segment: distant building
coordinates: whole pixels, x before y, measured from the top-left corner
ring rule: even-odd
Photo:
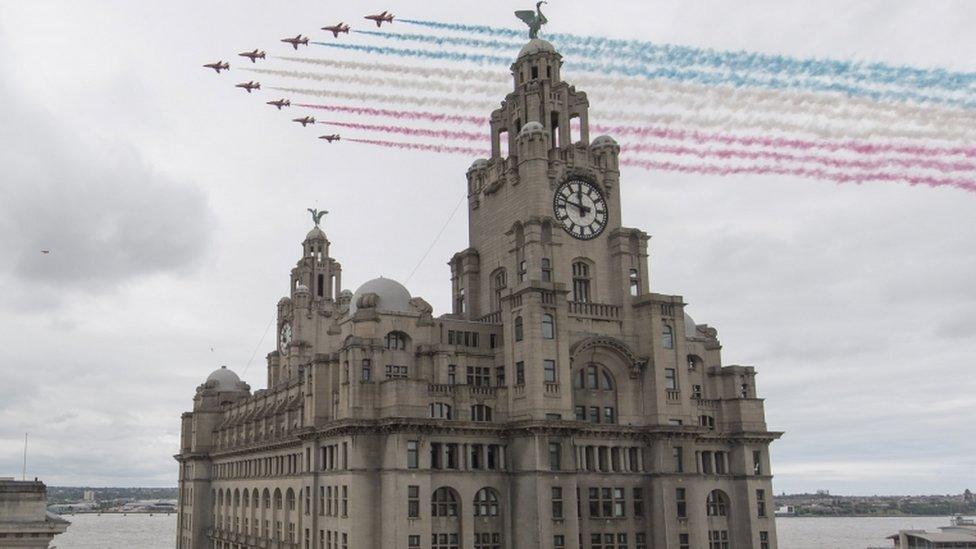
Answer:
[[[887,538],[893,540],[895,549],[941,549],[945,548],[962,549],[976,549],[976,521],[957,517],[951,520],[951,525],[946,527],[940,527],[939,532],[929,532],[918,530],[904,530]]]
[[[84,490],[83,500],[86,502],[94,502],[95,500],[95,492],[92,490],[86,490],[85,492]]]
[[[69,522],[47,511],[46,485],[38,481],[16,481],[11,478],[0,478],[0,548],[28,548],[35,549],[48,548],[54,536],[66,532]]]
[[[490,116],[491,158],[476,160],[465,174],[469,244],[450,259],[452,313],[434,317],[430,305],[393,280],[380,278],[363,283],[355,293],[343,289],[340,263],[330,255],[330,241],[317,225],[308,234],[277,310],[277,349],[267,356],[267,389],[254,392],[229,369],[217,369],[197,388],[192,411],[182,415],[177,546],[182,549],[649,549],[773,549],[777,548],[768,447],[781,433],[768,431],[753,366],[723,366],[716,329],[693,321],[681,296],[650,292],[648,234],[622,225],[619,147],[610,136],[590,137],[588,96],[561,79],[562,56],[546,41],[534,39],[523,48],[511,68],[513,90]],[[368,204],[355,204],[361,230],[372,231]],[[394,233],[377,235],[376,246],[405,246]],[[403,223],[435,211],[403,211]]]

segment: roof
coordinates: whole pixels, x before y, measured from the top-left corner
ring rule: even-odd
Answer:
[[[410,304],[411,296],[406,287],[394,280],[381,277],[366,282],[359,287],[354,294],[351,302],[349,312],[351,316],[358,309],[360,297],[366,294],[375,294],[378,299],[376,306],[377,311],[394,312],[413,312]]]

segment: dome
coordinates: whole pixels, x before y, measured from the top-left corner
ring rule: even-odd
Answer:
[[[213,389],[220,391],[236,391],[241,390],[242,383],[237,374],[225,366],[221,366],[221,368],[214,371],[207,378],[207,385],[214,381]]]
[[[479,169],[486,168],[489,164],[488,160],[484,159],[478,159],[473,162],[468,171]]]
[[[591,144],[592,147],[617,146],[617,142],[611,137],[606,135],[601,135],[593,140]]]
[[[536,121],[530,121],[523,126],[518,134],[520,135],[537,132],[544,133],[545,129],[543,125]]]
[[[529,41],[520,51],[517,58],[521,58],[524,56],[530,55],[542,52],[553,53],[557,53],[553,45],[547,41],[535,38]]]
[[[400,283],[391,279],[381,277],[366,282],[359,287],[353,295],[349,310],[350,316],[356,312],[358,303],[361,296],[372,293],[376,295],[378,299],[375,309],[390,312],[411,312],[412,308],[410,304],[411,296],[408,290]]]
[[[310,230],[306,237],[306,240],[310,240],[317,239],[325,240],[326,236],[324,232],[316,225],[312,230]]]
[[[686,311],[684,314],[685,336],[687,338],[692,338],[699,337],[697,334],[697,329],[695,321],[692,318]]]

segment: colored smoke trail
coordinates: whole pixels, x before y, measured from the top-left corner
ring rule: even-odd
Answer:
[[[391,94],[380,94],[364,92],[354,92],[335,90],[312,89],[269,86],[267,89],[296,94],[330,98],[338,98],[362,101],[373,101],[406,104],[424,107],[434,106],[458,109],[465,109],[485,111],[492,109],[492,103],[485,101],[471,101],[456,99],[444,98],[411,96]]]
[[[610,73],[649,79],[666,79],[710,85],[729,85],[735,87],[755,87],[778,90],[796,89],[787,83],[774,79],[760,79],[735,73],[722,73],[682,70],[665,67],[650,69],[644,66],[586,62],[565,62],[566,69],[600,73]],[[971,108],[976,108],[976,100],[929,95],[907,90],[903,91],[874,90],[835,82],[811,82],[803,87],[811,91],[840,93],[852,97],[864,97],[879,101],[912,102],[923,104],[937,104]],[[312,42],[321,46],[375,54],[483,64],[509,64],[512,59],[476,53],[467,53],[349,44]]]
[[[412,128],[400,126],[378,125],[333,121],[320,121],[317,123],[328,125],[366,131],[375,131],[385,133],[392,133],[411,136],[428,137],[443,139],[454,139],[475,142],[486,142],[490,137],[483,133],[449,130],[437,130],[421,128]]]
[[[370,139],[359,139],[351,138],[345,140],[348,141],[396,149],[407,150],[416,150],[448,154],[463,154],[481,157],[490,156],[490,150],[467,147],[417,143],[396,142]]]
[[[880,103],[866,99],[846,98],[837,95],[808,92],[790,92],[702,85],[669,81],[597,76],[582,74],[568,78],[572,83],[598,96],[602,93],[616,101],[624,100],[679,107],[690,110],[717,110],[742,111],[752,109],[792,116],[805,115],[847,121],[872,122],[888,126],[910,124],[942,130],[955,130],[976,131],[976,112],[962,109],[897,103]],[[425,81],[437,78],[466,81],[491,82],[511,86],[512,75],[488,70],[470,70],[420,67],[389,64],[282,57],[283,60],[365,72],[382,72],[423,77]],[[951,138],[934,134],[938,138]]]
[[[815,164],[835,169],[876,170],[888,168],[903,168],[908,169],[917,168],[935,170],[945,173],[954,172],[976,172],[976,164],[964,162],[948,162],[918,158],[883,157],[870,160],[836,158],[824,156],[787,153],[774,151],[730,149],[701,149],[684,146],[636,143],[638,144],[621,144],[621,153],[633,153],[666,154],[696,157],[700,159],[712,158],[727,159],[772,160],[778,163],[791,162],[805,164]]]
[[[684,164],[630,158],[620,160],[620,165],[643,168],[648,170],[677,172],[716,176],[749,175],[780,175],[824,180],[839,183],[896,182],[907,183],[912,186],[953,187],[976,193],[976,182],[969,180],[910,175],[911,174],[883,172],[861,173],[838,173],[821,169],[791,168],[763,165],[741,166],[724,166],[709,164]]]
[[[547,34],[546,39],[563,44],[619,56],[635,52],[642,52],[642,58],[658,58],[670,65],[683,66],[698,66],[733,71],[760,71],[777,74],[805,75],[813,77],[840,78],[886,85],[906,85],[922,88],[940,88],[946,90],[972,91],[976,81],[976,73],[891,65],[877,62],[856,62],[825,59],[801,59],[780,55],[741,51],[723,51],[670,44],[658,44],[650,42],[593,37],[562,33]],[[408,19],[398,21],[435,29],[500,37],[524,39],[525,31],[479,25],[467,25]]]
[[[470,81],[446,82],[438,80],[417,80],[371,76],[352,73],[319,73],[315,72],[252,68],[244,68],[245,71],[291,78],[347,84],[357,84],[365,86],[417,89],[434,93],[463,94],[479,94],[490,97],[503,95],[508,92],[501,85],[486,84],[476,81]]]
[[[436,113],[427,111],[411,111],[335,105],[328,105],[299,103],[295,105],[301,107],[369,116],[394,118],[400,120],[423,120],[433,122],[441,122],[457,124],[487,125],[489,120],[485,117]]]

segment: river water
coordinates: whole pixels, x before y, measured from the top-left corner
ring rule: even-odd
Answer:
[[[885,539],[888,535],[907,528],[933,530],[949,524],[949,517],[893,517],[889,518],[777,518],[780,549],[865,549],[869,547],[891,547],[891,542]],[[107,514],[103,515],[76,515],[64,517],[72,523],[65,534],[56,537],[53,545],[60,549],[173,549],[175,545],[176,515],[144,515],[136,514],[124,515]]]

